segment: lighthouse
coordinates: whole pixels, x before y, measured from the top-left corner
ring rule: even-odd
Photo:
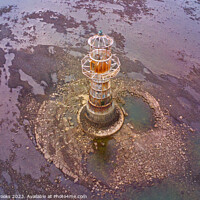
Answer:
[[[87,118],[95,123],[102,124],[102,125],[111,123],[115,118],[116,114],[115,113],[115,104],[112,98],[111,85],[111,81],[110,79],[115,77],[119,73],[120,69],[120,62],[117,56],[113,54],[111,50],[113,43],[113,39],[108,36],[103,34],[100,30],[99,33],[89,38],[88,41],[90,48],[89,54],[84,57],[81,61],[82,71],[83,74],[90,79],[89,99],[86,106]]]

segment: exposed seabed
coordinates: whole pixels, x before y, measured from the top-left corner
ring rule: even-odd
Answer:
[[[134,123],[126,122],[117,133],[104,139],[100,139],[92,137],[84,132],[77,121],[76,116],[80,109],[85,103],[87,99],[87,79],[82,79],[69,83],[60,88],[58,92],[53,94],[48,100],[44,101],[39,110],[35,123],[35,127],[36,141],[39,148],[49,162],[53,162],[57,168],[61,169],[63,173],[70,177],[76,182],[89,186],[92,192],[99,191],[103,195],[108,191],[112,192],[117,189],[122,189],[126,186],[132,184],[136,186],[148,186],[153,185],[161,180],[172,175],[179,176],[184,175],[188,160],[185,152],[185,145],[181,137],[181,133],[163,113],[158,102],[154,97],[131,82],[127,83],[121,78],[113,80],[113,90],[113,95],[116,101],[122,105],[126,105],[126,99],[136,96],[147,104],[152,111],[152,117],[154,120],[151,127],[144,129],[139,129],[134,127]]]

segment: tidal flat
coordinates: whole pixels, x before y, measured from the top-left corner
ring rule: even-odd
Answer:
[[[0,1],[0,195],[7,195],[65,195],[87,195],[87,199],[100,199],[177,200],[198,200],[200,195],[200,81],[200,4],[199,0],[184,1],[186,0],[137,0],[129,1],[125,0],[69,1],[30,0],[24,1],[16,0]],[[121,64],[121,71],[117,78],[112,81],[113,97],[124,109],[128,116],[125,117],[125,123],[120,132],[105,140],[91,138],[86,134],[79,130],[76,115],[79,108],[87,100],[88,82],[82,75],[80,60],[88,52],[87,39],[100,30],[112,37],[115,41],[113,51],[119,57]],[[48,143],[38,145],[38,128],[45,128],[39,136],[48,132]],[[134,116],[134,112],[144,113],[145,117]],[[153,107],[152,101],[160,106],[158,110]],[[51,117],[57,121],[50,120],[48,124],[45,124]],[[141,126],[148,127],[145,131]]]

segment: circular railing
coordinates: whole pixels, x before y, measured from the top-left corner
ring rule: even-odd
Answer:
[[[108,62],[111,60],[111,65],[109,70],[103,73],[97,73],[91,70],[90,65],[91,59],[89,54],[88,53],[81,61],[82,69],[82,73],[90,79],[92,79],[96,81],[97,82],[103,82],[109,80],[109,79],[114,77],[119,73],[120,69],[120,62],[118,57],[114,55],[113,54],[109,61],[105,61]],[[98,64],[98,61],[97,62]]]
[[[88,39],[88,43],[90,46],[91,47],[96,49],[103,48],[110,48],[108,47],[112,46],[113,42],[113,39],[110,37],[106,35],[95,35],[93,36]]]

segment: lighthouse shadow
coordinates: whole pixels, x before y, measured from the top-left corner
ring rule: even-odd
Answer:
[[[95,139],[92,141],[92,145],[94,150],[94,152],[89,154],[87,160],[87,169],[90,174],[91,171],[93,175],[98,179],[105,183],[105,184],[109,182],[109,178],[110,174],[115,168],[116,164],[115,159],[116,161],[116,150],[117,152],[116,141],[111,137],[106,137],[108,138],[99,139]]]

